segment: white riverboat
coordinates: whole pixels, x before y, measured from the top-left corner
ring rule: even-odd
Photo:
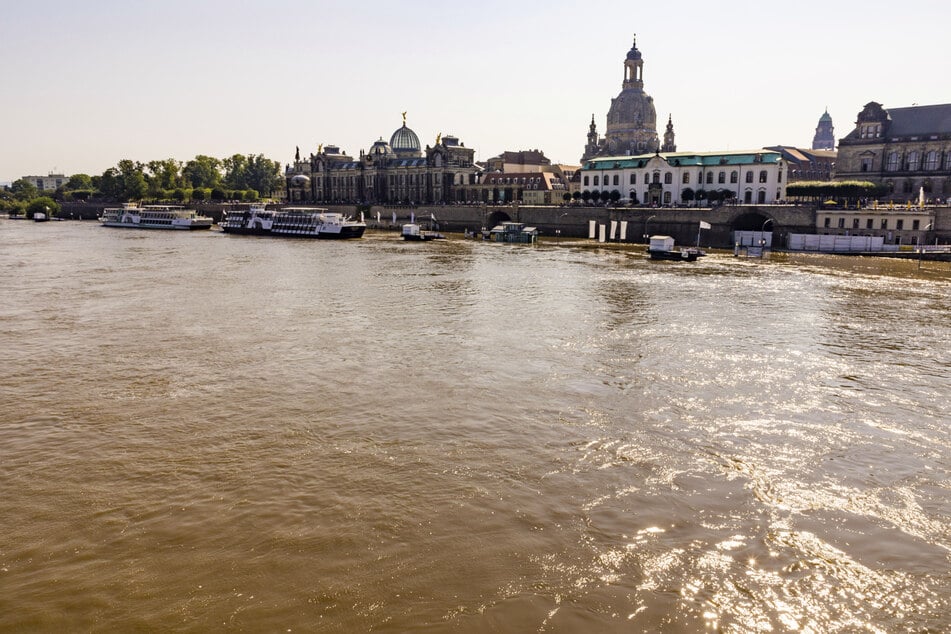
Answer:
[[[344,239],[359,238],[363,236],[366,226],[364,222],[353,220],[341,213],[331,212],[324,208],[302,207],[289,207],[271,210],[261,205],[253,205],[245,210],[228,211],[221,223],[222,230],[227,233],[329,239]]]
[[[191,230],[210,229],[213,223],[212,218],[199,215],[195,210],[175,206],[159,205],[149,205],[139,206],[129,203],[120,208],[105,208],[100,219],[103,226],[129,228]]]

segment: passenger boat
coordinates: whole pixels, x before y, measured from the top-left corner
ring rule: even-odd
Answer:
[[[446,239],[443,234],[433,230],[424,227],[418,223],[408,223],[403,225],[401,234],[403,239],[409,241],[428,241],[438,239]]]
[[[701,250],[692,248],[680,249],[674,248],[675,239],[669,236],[657,235],[659,236],[651,236],[648,251],[649,259],[656,260],[683,261],[690,262],[696,261],[700,256],[705,255]]]
[[[198,215],[197,211],[176,206],[156,205],[145,205],[140,207],[129,203],[120,208],[105,208],[100,219],[103,226],[129,228],[192,230],[210,229],[213,223],[213,218]]]
[[[222,230],[227,233],[254,235],[268,235],[328,239],[342,239],[359,238],[363,236],[366,226],[364,222],[352,220],[340,213],[332,212],[322,208],[298,207],[289,207],[269,211],[264,205],[253,205],[245,210],[228,211],[221,223]]]

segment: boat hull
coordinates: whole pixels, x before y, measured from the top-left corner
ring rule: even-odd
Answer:
[[[174,230],[184,231],[203,230],[209,230],[213,223],[193,223],[186,225],[155,225],[147,223],[133,223],[111,222],[106,221],[101,223],[104,227],[139,229]]]
[[[657,250],[649,250],[648,252],[650,259],[655,260],[677,261],[684,262],[693,262],[697,260],[700,254],[694,251],[670,250],[659,251]]]

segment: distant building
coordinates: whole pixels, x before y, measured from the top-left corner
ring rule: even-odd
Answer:
[[[827,109],[820,118],[816,129],[812,145],[813,150],[835,150],[835,139],[833,121]]]
[[[679,206],[692,201],[700,189],[706,192],[721,190],[730,191],[736,201],[747,204],[771,204],[785,199],[786,164],[780,152],[765,150],[751,151],[730,151],[710,153],[659,153],[634,156],[600,157],[591,159],[582,166],[580,173],[580,190],[600,193],[618,191],[621,203],[643,203],[656,206],[666,205]]]
[[[672,151],[676,149],[672,119],[669,118],[662,148],[657,131],[656,112],[652,98],[643,89],[643,60],[641,52],[636,48],[636,39],[624,62],[624,78],[622,84],[622,91],[612,101],[607,116],[607,126],[604,138],[600,138],[593,114],[589,127],[589,131],[581,163],[598,156],[638,155],[659,150]]]
[[[855,128],[845,137],[840,139],[836,167],[836,180],[864,180],[889,185],[892,193],[886,198],[893,200],[917,200],[923,190],[926,198],[951,198],[951,104],[887,108],[876,102],[869,102],[858,115]]]
[[[422,148],[417,134],[406,126],[405,113],[403,125],[392,134],[388,144],[382,137],[365,152],[361,150],[358,158],[350,157],[337,146],[319,146],[317,152],[302,160],[298,152],[292,165],[287,166],[285,173],[288,202],[388,204],[392,203],[417,204],[477,201],[481,192],[477,187],[481,170],[474,162],[474,151],[465,147],[458,138],[450,135],[437,135],[434,145]]]
[[[834,178],[837,153],[833,150],[811,150],[787,146],[770,146],[764,149],[780,152],[787,165],[787,182],[806,181],[829,181]]]
[[[546,205],[563,203],[565,194],[570,192],[569,184],[570,176],[564,173],[561,166],[552,164],[539,149],[526,151],[507,151],[486,161],[486,167],[481,179],[479,199],[484,202],[505,203],[516,201],[526,204]]]
[[[54,191],[68,182],[69,178],[62,174],[51,174],[44,176],[23,176],[21,179],[27,181],[36,186],[39,191]]]

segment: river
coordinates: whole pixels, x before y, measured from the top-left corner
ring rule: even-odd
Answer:
[[[536,246],[461,240],[406,244],[391,233],[370,233],[361,240],[336,242],[103,228],[92,222],[0,221],[0,341],[3,372],[0,405],[0,631],[643,632],[934,632],[951,630],[951,436],[948,409],[951,375],[951,274],[946,263],[778,254],[760,261],[715,252],[695,263],[649,262],[641,247],[545,241]]]

